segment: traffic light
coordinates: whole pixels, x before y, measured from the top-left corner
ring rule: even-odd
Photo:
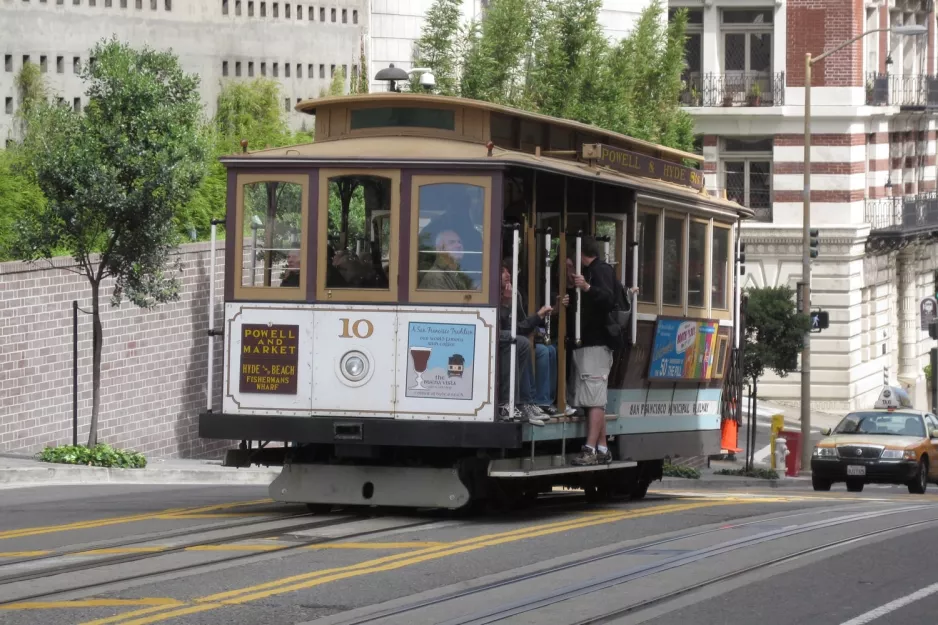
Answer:
[[[809,256],[813,259],[818,257],[819,251],[819,229],[809,229]]]
[[[738,258],[739,268],[739,274],[744,276],[746,272],[745,267],[746,258],[745,253],[745,243],[740,242],[739,247],[740,252]]]
[[[819,332],[829,328],[829,313],[825,311],[813,311],[810,313],[811,331],[814,332]]]

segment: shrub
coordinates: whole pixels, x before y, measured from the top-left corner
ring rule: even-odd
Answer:
[[[75,446],[69,445],[54,447],[48,447],[38,454],[38,459],[45,462],[105,467],[130,468],[144,468],[147,462],[144,456],[137,452],[115,449],[104,443],[100,443],[92,448],[81,445]]]
[[[690,479],[699,479],[701,475],[699,471],[693,467],[681,465],[677,465],[666,463],[663,467],[663,476],[668,477],[674,477]]]
[[[780,478],[775,470],[771,469],[755,468],[748,470],[742,468],[740,469],[722,469],[715,472],[718,475],[723,475],[745,477],[774,480]]]

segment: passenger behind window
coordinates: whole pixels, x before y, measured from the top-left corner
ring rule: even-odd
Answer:
[[[299,250],[291,250],[288,254],[286,265],[280,284],[281,287],[299,287],[300,271]]]
[[[425,270],[419,284],[420,290],[461,291],[474,291],[479,289],[478,280],[472,278],[464,272],[461,264],[464,256],[462,240],[458,233],[452,230],[444,230],[435,236],[434,248],[436,252],[434,263],[429,269]]]

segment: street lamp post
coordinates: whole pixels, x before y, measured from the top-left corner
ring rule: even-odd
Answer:
[[[814,64],[826,58],[870,34],[886,31],[905,36],[914,36],[927,34],[927,25],[910,25],[875,29],[864,32],[815,57],[809,52],[805,55],[804,144],[803,219],[802,280],[803,284],[802,299],[805,310],[809,313],[811,308],[810,301],[811,284],[809,244],[810,237],[811,145],[811,71]],[[810,441],[810,401],[811,397],[810,378],[810,333],[805,331],[801,365],[801,415],[802,467],[809,468],[812,452]]]

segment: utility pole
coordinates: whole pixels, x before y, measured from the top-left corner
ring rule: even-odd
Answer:
[[[808,52],[805,59],[804,163],[803,180],[803,237],[802,260],[802,294],[804,310],[811,311],[811,298],[810,217],[811,126],[810,121],[812,53]],[[810,444],[810,404],[811,398],[810,331],[805,331],[803,339],[803,347],[801,363],[801,467],[810,468],[812,448]]]

